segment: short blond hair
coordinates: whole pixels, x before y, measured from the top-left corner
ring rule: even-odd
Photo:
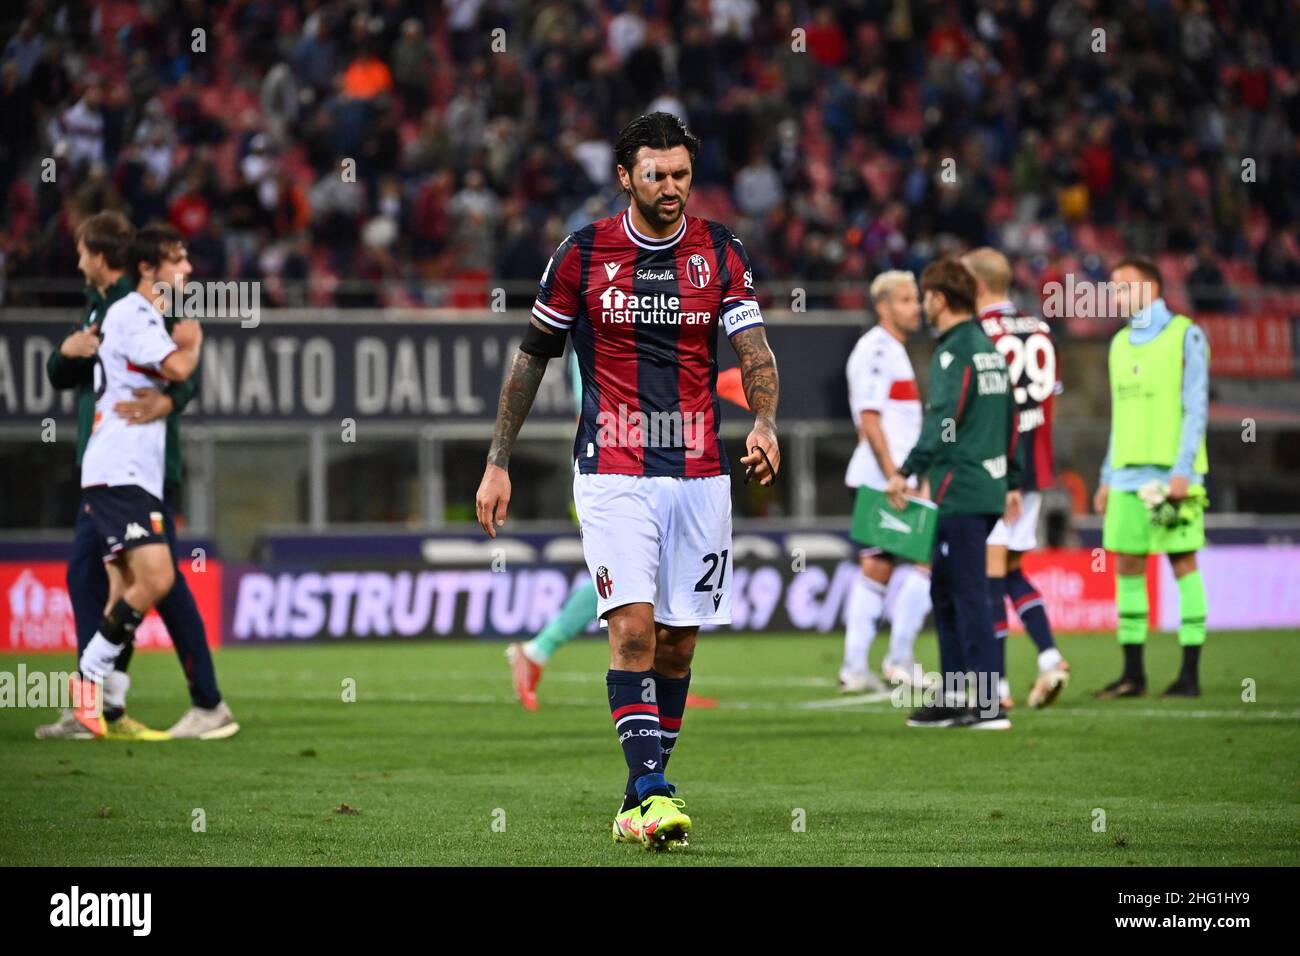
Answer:
[[[1006,256],[998,250],[986,246],[975,249],[962,257],[962,262],[991,295],[1006,295],[1010,290],[1012,275],[1010,263]]]
[[[900,270],[890,270],[878,274],[872,281],[869,288],[869,295],[873,304],[877,304],[883,299],[888,297],[896,287],[905,282],[916,285],[916,278],[910,271]]]

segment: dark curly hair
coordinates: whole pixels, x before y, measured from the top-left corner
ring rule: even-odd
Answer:
[[[693,166],[700,144],[699,139],[689,131],[684,122],[672,114],[661,111],[642,115],[628,123],[619,133],[614,148],[617,163],[631,174],[639,148],[646,147],[657,149],[670,149],[677,146],[686,146]]]

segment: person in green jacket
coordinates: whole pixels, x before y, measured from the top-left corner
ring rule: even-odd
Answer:
[[[944,694],[938,705],[917,709],[908,721],[909,726],[966,726],[978,729],[1010,729],[1011,723],[999,699],[1000,653],[992,623],[986,573],[986,539],[1000,516],[1013,524],[1020,514],[1020,469],[1015,451],[1018,428],[1005,359],[975,319],[976,281],[959,260],[947,257],[928,266],[919,280],[925,316],[939,334],[930,366],[929,395],[920,438],[884,490],[894,508],[902,510],[907,478],[913,474],[927,477],[939,512],[933,557],[931,595],[939,641]],[[967,683],[967,673],[974,673],[974,707]]]
[[[1199,697],[1199,658],[1206,636],[1207,599],[1195,553],[1205,545],[1204,516],[1206,498],[1209,347],[1204,332],[1186,316],[1172,313],[1162,297],[1162,278],[1155,263],[1137,256],[1123,261],[1111,272],[1119,314],[1128,320],[1112,341],[1108,362],[1112,403],[1111,433],[1093,507],[1104,515],[1103,546],[1115,554],[1118,636],[1125,658],[1122,676],[1095,694],[1102,699],[1139,696],[1147,690],[1143,656],[1148,626],[1146,567],[1148,554],[1167,554],[1179,590],[1180,620],[1178,635],[1183,657],[1179,677],[1163,692],[1165,697]]]
[[[87,308],[76,330],[69,334],[47,361],[47,377],[55,388],[77,390],[77,461],[80,465],[93,428],[96,398],[94,377],[99,343],[99,327],[110,305],[136,289],[125,262],[133,230],[122,214],[105,210],[88,218],[77,228],[78,265],[86,280]],[[156,607],[167,628],[189,686],[192,708],[167,732],[155,730],[125,714],[132,646],[125,647],[104,682],[105,737],[145,741],[184,737],[210,738],[232,734],[239,729],[220,693],[202,618],[184,576],[177,567],[173,589]],[[92,522],[83,505],[79,510],[66,576],[74,616],[79,658],[99,626],[108,591],[108,582]],[[167,539],[176,553],[174,514],[183,475],[178,417],[198,390],[193,376],[187,382],[171,384],[166,391],[140,390],[132,403],[120,403],[117,410],[141,425],[166,415],[164,518]],[[35,730],[40,739],[62,739],[90,737],[67,709],[58,719]],[[167,316],[164,322],[169,333],[174,320]]]

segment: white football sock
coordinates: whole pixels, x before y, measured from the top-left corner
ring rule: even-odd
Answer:
[[[884,619],[892,622],[896,613],[899,595],[907,580],[910,565],[900,564],[895,566],[887,584],[887,589],[883,614]]]
[[[102,682],[107,674],[113,670],[113,666],[122,649],[120,645],[114,644],[97,631],[83,652],[79,662],[79,669],[84,676],[93,680]]]
[[[118,670],[112,670],[105,677],[103,683],[105,707],[125,710],[127,693],[130,685],[130,679],[128,673]]]
[[[931,609],[930,586],[930,576],[928,572],[909,565],[897,570],[890,582],[902,578],[893,613],[890,637],[889,659],[897,663],[911,661],[914,657],[914,646],[918,633]]]
[[[859,577],[851,590],[846,611],[846,625],[844,658],[840,673],[842,680],[867,673],[870,647],[876,633],[877,621],[883,611],[886,586],[864,576]]]
[[[1039,653],[1038,658],[1038,665],[1040,672],[1050,670],[1062,663],[1063,659],[1059,649],[1055,647],[1052,647]]]

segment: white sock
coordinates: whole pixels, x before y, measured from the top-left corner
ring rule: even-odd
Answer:
[[[1040,672],[1050,670],[1058,666],[1063,660],[1062,656],[1058,648],[1052,647],[1039,653],[1038,658],[1038,665]]]
[[[113,670],[113,666],[122,649],[120,645],[114,644],[97,631],[82,654],[79,663],[79,669],[85,677],[101,682]]]
[[[909,565],[905,564],[898,564],[894,569],[888,581],[883,616],[886,620],[893,622],[896,611],[899,595],[907,581]]]
[[[998,684],[998,692],[1000,698],[1010,698],[1010,691],[1009,680],[1005,677],[1000,677]]]
[[[842,679],[867,673],[870,648],[876,632],[878,619],[883,612],[886,586],[861,575],[851,590],[847,607],[844,658],[840,674]]]
[[[914,657],[914,647],[917,636],[931,608],[929,573],[914,566],[906,566],[896,571],[891,581],[902,578],[893,612],[890,639],[889,658],[896,663],[911,661]]]
[[[521,646],[524,656],[533,663],[541,667],[545,667],[549,660],[549,656],[541,647],[537,639],[533,638]]]
[[[118,670],[112,670],[105,676],[103,684],[105,707],[125,710],[127,693],[130,685],[130,679],[128,673]]]

